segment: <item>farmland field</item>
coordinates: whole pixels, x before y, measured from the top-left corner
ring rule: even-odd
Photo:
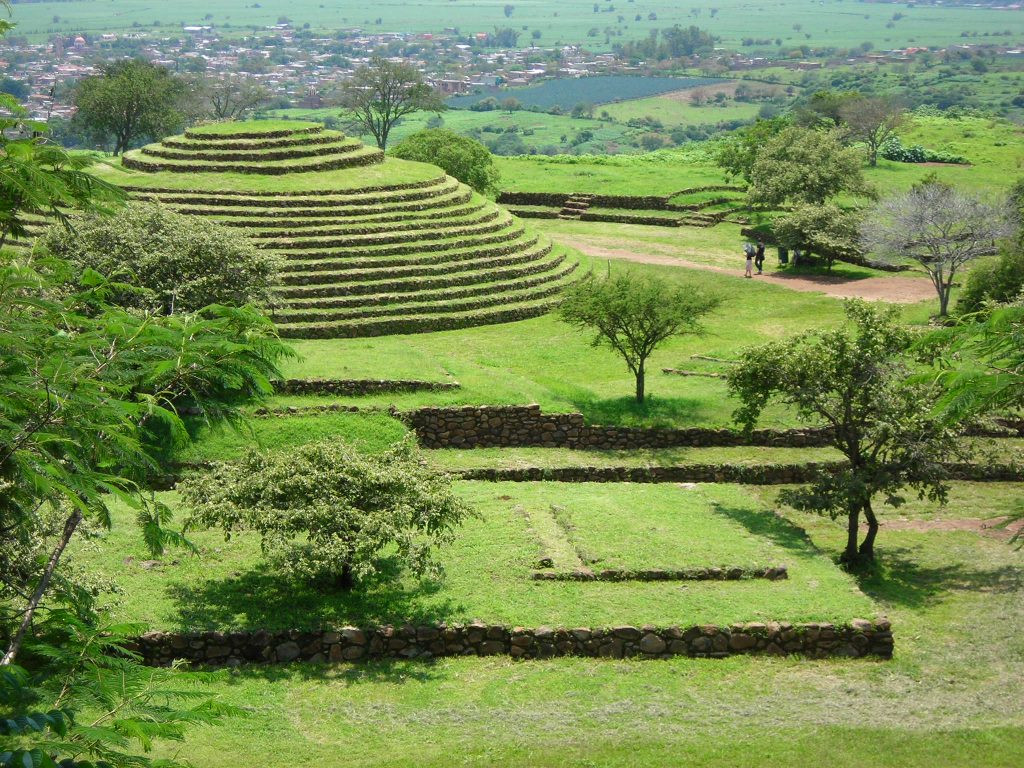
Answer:
[[[316,31],[355,28],[389,32],[441,32],[444,27],[458,27],[463,34],[492,31],[497,25],[523,28],[522,44],[549,45],[583,43],[596,50],[609,49],[613,41],[645,38],[651,31],[679,24],[696,24],[722,38],[722,45],[738,49],[745,38],[771,40],[770,49],[796,48],[801,45],[853,47],[870,40],[879,49],[909,46],[940,46],[958,42],[963,34],[981,36],[1011,30],[1017,34],[999,39],[1010,46],[1024,39],[1019,11],[969,7],[899,6],[900,20],[891,21],[896,4],[852,4],[836,0],[786,0],[774,3],[754,3],[749,0],[721,0],[708,7],[649,0],[618,6],[596,6],[591,0],[569,0],[556,5],[516,3],[510,17],[503,15],[503,3],[420,0],[414,3],[389,0],[369,6],[349,0],[307,0],[250,2],[246,0],[182,0],[166,7],[143,0],[80,0],[69,2],[36,2],[18,4],[19,33],[38,40],[56,33],[96,33],[145,29],[163,37],[186,24],[212,23],[227,32],[261,31],[286,15],[297,28],[307,24]],[[530,33],[535,29],[542,33],[535,41]]]
[[[597,76],[585,78],[549,80],[539,85],[501,90],[495,94],[483,93],[470,96],[458,96],[448,99],[448,105],[454,108],[467,108],[492,95],[502,98],[515,97],[525,108],[536,107],[547,110],[558,105],[567,111],[577,104],[603,105],[607,103],[647,97],[662,93],[681,91],[686,89],[714,86],[724,81],[714,78],[688,78],[609,76]]]

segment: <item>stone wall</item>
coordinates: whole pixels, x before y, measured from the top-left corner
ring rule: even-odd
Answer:
[[[377,380],[355,379],[288,379],[275,385],[276,393],[286,395],[353,395],[357,396],[384,393],[455,390],[460,387],[460,383],[416,380]]]
[[[399,414],[417,434],[421,446],[425,448],[531,447],[558,447],[601,450],[684,447],[722,447],[752,445],[801,447],[819,447],[827,444],[827,433],[817,429],[755,430],[749,438],[734,430],[702,428],[661,429],[586,425],[581,413],[544,414],[538,405],[522,406],[473,406],[450,408],[425,408]]]
[[[849,625],[766,623],[659,628],[652,626],[621,626],[610,628],[524,628],[476,623],[465,625],[390,626],[314,631],[289,631],[207,632],[186,634],[151,632],[137,639],[137,648],[147,664],[164,666],[177,659],[208,666],[232,666],[244,663],[335,662],[375,659],[426,659],[448,656],[483,656],[504,655],[526,659],[566,656],[659,659],[677,656],[721,658],[736,654],[801,655],[812,658],[836,657],[892,657],[893,642],[890,624],[885,618],[872,621],[854,619]]]

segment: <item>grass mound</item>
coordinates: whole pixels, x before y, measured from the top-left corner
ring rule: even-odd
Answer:
[[[559,292],[576,278],[576,257],[523,227],[518,220],[433,166],[384,158],[382,152],[315,123],[288,121],[254,121],[201,126],[124,155],[120,166],[99,167],[96,174],[131,191],[132,198],[163,204],[181,213],[208,217],[244,232],[260,247],[280,254],[286,263],[274,318],[283,337],[328,338],[384,335],[470,327],[536,317],[550,310]]]

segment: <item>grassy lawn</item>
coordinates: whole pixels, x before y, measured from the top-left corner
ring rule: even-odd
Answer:
[[[860,586],[895,623],[896,657],[884,663],[736,657],[715,662],[678,659],[658,663],[572,659],[519,663],[506,659],[448,659],[435,662],[389,662],[350,666],[298,665],[238,670],[194,681],[203,689],[244,708],[248,714],[222,728],[190,731],[186,753],[197,765],[220,765],[226,753],[234,760],[269,766],[330,763],[342,752],[349,766],[378,765],[382,753],[397,766],[439,766],[460,765],[631,766],[662,762],[733,768],[762,767],[766,759],[806,766],[826,756],[831,766],[859,768],[869,764],[929,768],[937,765],[1012,768],[1024,757],[1024,706],[1017,682],[1024,677],[1024,566],[1019,555],[1002,542],[972,533],[883,530],[879,542],[883,565]],[[946,513],[996,513],[1024,493],[1024,485],[958,484]],[[842,527],[828,520],[786,512],[827,556],[839,553]],[[928,517],[934,507],[916,503],[904,513]]]
[[[143,621],[158,629],[191,628],[201,629],[314,627],[325,624],[480,620],[508,624],[578,626],[582,625],[712,623],[776,619],[803,620],[843,620],[876,613],[873,604],[855,588],[852,579],[814,549],[797,530],[764,511],[764,506],[739,487],[701,486],[701,495],[673,486],[637,488],[628,484],[583,484],[579,485],[459,482],[456,489],[480,514],[462,528],[457,542],[441,553],[448,574],[442,582],[421,584],[386,570],[381,578],[349,594],[290,580],[261,559],[258,536],[241,532],[227,541],[216,531],[191,534],[202,555],[173,554],[154,566],[131,527],[128,510],[121,510],[113,532],[77,546],[74,558],[117,586],[105,602],[116,619]],[[577,513],[598,503],[609,515],[617,515],[620,527],[634,526],[639,515],[650,515],[653,524],[665,524],[677,512],[691,519],[671,526],[702,542],[695,549],[693,538],[665,542],[670,557],[685,564],[715,565],[757,557],[762,565],[789,565],[791,577],[785,582],[647,583],[539,583],[528,580],[540,553],[541,542],[530,530],[524,510],[545,512],[555,503]],[[614,524],[607,519],[594,530],[594,541],[614,549]],[[635,548],[622,550],[630,559],[644,558]],[[173,507],[174,493],[162,495]]]
[[[739,102],[730,100],[722,104],[706,103],[697,105],[691,102],[692,89],[656,96],[629,100],[600,106],[599,112],[606,112],[614,119],[624,123],[631,119],[653,118],[659,121],[668,129],[679,126],[714,124],[725,121],[744,120],[752,120],[757,117],[761,104]],[[711,87],[705,90],[713,93],[716,89]]]

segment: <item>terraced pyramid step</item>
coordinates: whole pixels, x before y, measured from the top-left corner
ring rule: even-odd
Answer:
[[[106,176],[130,188],[132,199],[157,202],[181,213],[208,218],[246,234],[257,247],[279,255],[284,265],[273,317],[284,337],[323,338],[422,332],[525,319],[549,312],[562,290],[579,278],[576,257],[529,230],[513,215],[431,166],[386,158],[379,151],[320,125],[285,120],[202,126],[124,155],[121,164],[135,174],[113,169]],[[571,202],[585,208],[590,202],[581,196]]]

